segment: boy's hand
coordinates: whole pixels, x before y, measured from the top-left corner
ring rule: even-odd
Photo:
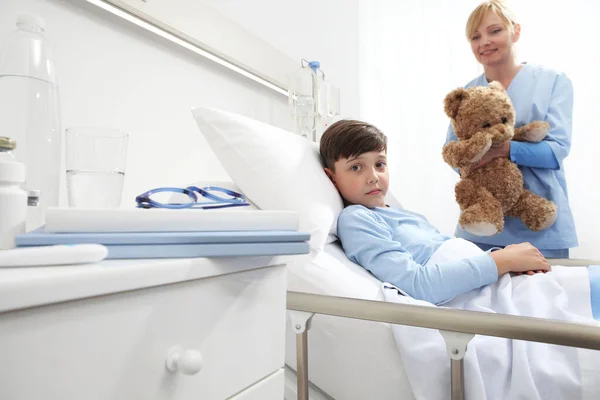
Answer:
[[[489,253],[491,258],[495,261],[498,271],[499,276],[507,272],[524,273],[531,275],[535,272],[546,272],[551,270],[551,266],[538,249],[529,243],[523,243],[506,246],[504,249]]]

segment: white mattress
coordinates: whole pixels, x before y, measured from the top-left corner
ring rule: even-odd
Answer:
[[[389,324],[321,315],[314,315],[308,336],[309,356],[309,380],[315,385],[335,399],[351,400],[356,399],[414,399]],[[326,246],[325,251],[311,255],[310,259],[290,265],[288,271],[288,289],[294,291],[384,301],[380,286],[381,282],[357,264],[352,263],[345,255],[339,243],[335,242]],[[289,322],[286,334],[286,364],[296,370],[296,361],[295,335]]]

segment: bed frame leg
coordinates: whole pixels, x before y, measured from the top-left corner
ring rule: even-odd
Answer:
[[[472,334],[471,334],[439,330],[445,341],[448,354],[451,360],[451,400],[464,400],[465,396],[464,381],[464,358],[467,348],[468,342],[475,336]]]
[[[297,358],[297,400],[309,400],[308,387],[308,347],[307,349],[308,341],[308,331],[306,330],[296,336]]]
[[[451,359],[451,400],[464,400],[465,396],[464,391],[464,359],[457,360]]]
[[[292,325],[296,334],[297,368],[296,367],[297,381],[297,400],[309,400],[308,358],[308,332],[314,313],[310,313],[298,311],[288,311],[291,318]]]

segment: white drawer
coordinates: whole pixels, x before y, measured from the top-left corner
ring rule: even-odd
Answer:
[[[45,399],[142,400],[224,399],[251,385],[284,365],[286,275],[284,266],[271,267],[216,277],[0,314],[0,399],[21,400]],[[164,366],[168,350],[176,345],[201,352],[203,368],[195,375],[168,372]]]
[[[283,368],[271,375],[235,396],[230,398],[229,400],[284,400],[284,370]]]

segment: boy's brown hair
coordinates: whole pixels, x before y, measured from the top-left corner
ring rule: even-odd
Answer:
[[[335,171],[335,162],[342,158],[351,158],[372,151],[387,151],[387,138],[381,131],[374,126],[365,122],[356,120],[340,120],[328,127],[323,134],[320,140],[320,154],[323,165],[333,171]]]

